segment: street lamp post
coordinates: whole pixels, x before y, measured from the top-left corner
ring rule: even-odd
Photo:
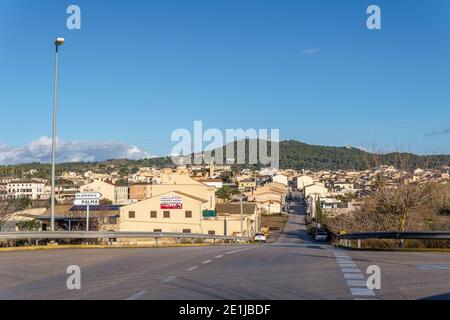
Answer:
[[[55,41],[56,50],[55,54],[56,54],[55,64],[54,85],[54,90],[53,113],[53,118],[52,141],[52,167],[51,171],[52,176],[51,189],[51,231],[55,231],[55,169],[56,147],[56,112],[57,90],[58,68],[58,58],[59,46],[63,45],[65,40],[62,38],[57,38]]]

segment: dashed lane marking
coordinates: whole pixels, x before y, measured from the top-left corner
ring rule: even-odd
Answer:
[[[161,281],[163,283],[168,283],[174,280],[175,278],[176,280],[176,276],[171,276]]]
[[[214,258],[219,259],[223,257],[223,255],[219,255]]]
[[[225,253],[225,255],[235,254],[233,253],[235,253],[244,251],[256,248],[259,248],[257,247],[249,247],[247,248],[236,250],[229,252]]]
[[[145,290],[141,290],[143,291],[140,291],[133,295],[127,298],[126,300],[130,301],[139,299],[141,297],[147,293],[149,291]]]
[[[186,269],[186,271],[190,272],[198,268],[198,266],[193,266],[191,267]]]
[[[201,262],[204,264],[208,264],[212,262],[212,260],[208,260]]]

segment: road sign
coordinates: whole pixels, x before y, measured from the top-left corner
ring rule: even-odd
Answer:
[[[97,192],[80,192],[82,193],[77,193],[75,194],[75,198],[76,200],[87,199],[100,199],[102,196],[102,194]]]
[[[95,206],[99,205],[100,201],[99,199],[75,199],[77,200],[73,201],[73,204],[77,206]]]

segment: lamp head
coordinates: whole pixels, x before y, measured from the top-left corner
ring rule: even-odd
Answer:
[[[64,38],[57,38],[55,41],[55,45],[58,46],[63,45],[65,41]]]

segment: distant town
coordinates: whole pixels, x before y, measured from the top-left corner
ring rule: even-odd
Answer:
[[[386,187],[395,188],[401,184],[420,184],[427,183],[448,184],[450,177],[450,166],[444,166],[431,169],[417,168],[412,172],[385,165],[362,171],[346,170],[302,170],[265,168],[255,169],[237,169],[230,165],[218,165],[208,164],[162,168],[150,167],[139,167],[134,174],[114,170],[114,166],[109,166],[109,173],[88,171],[65,171],[57,177],[55,194],[57,204],[55,210],[57,230],[81,230],[85,229],[86,207],[72,205],[76,194],[82,192],[97,192],[101,194],[101,205],[91,207],[91,229],[97,231],[140,231],[209,234],[236,236],[241,235],[241,218],[243,222],[243,236],[253,237],[267,226],[267,217],[289,214],[288,198],[294,193],[301,193],[307,202],[308,215],[314,219],[318,210],[328,217],[351,215],[374,190],[382,179]],[[49,179],[34,177],[38,172],[35,168],[23,173],[28,178],[0,177],[1,231],[21,231],[24,227],[29,228],[29,222],[37,222],[33,228],[44,231],[49,229],[51,188]]]

